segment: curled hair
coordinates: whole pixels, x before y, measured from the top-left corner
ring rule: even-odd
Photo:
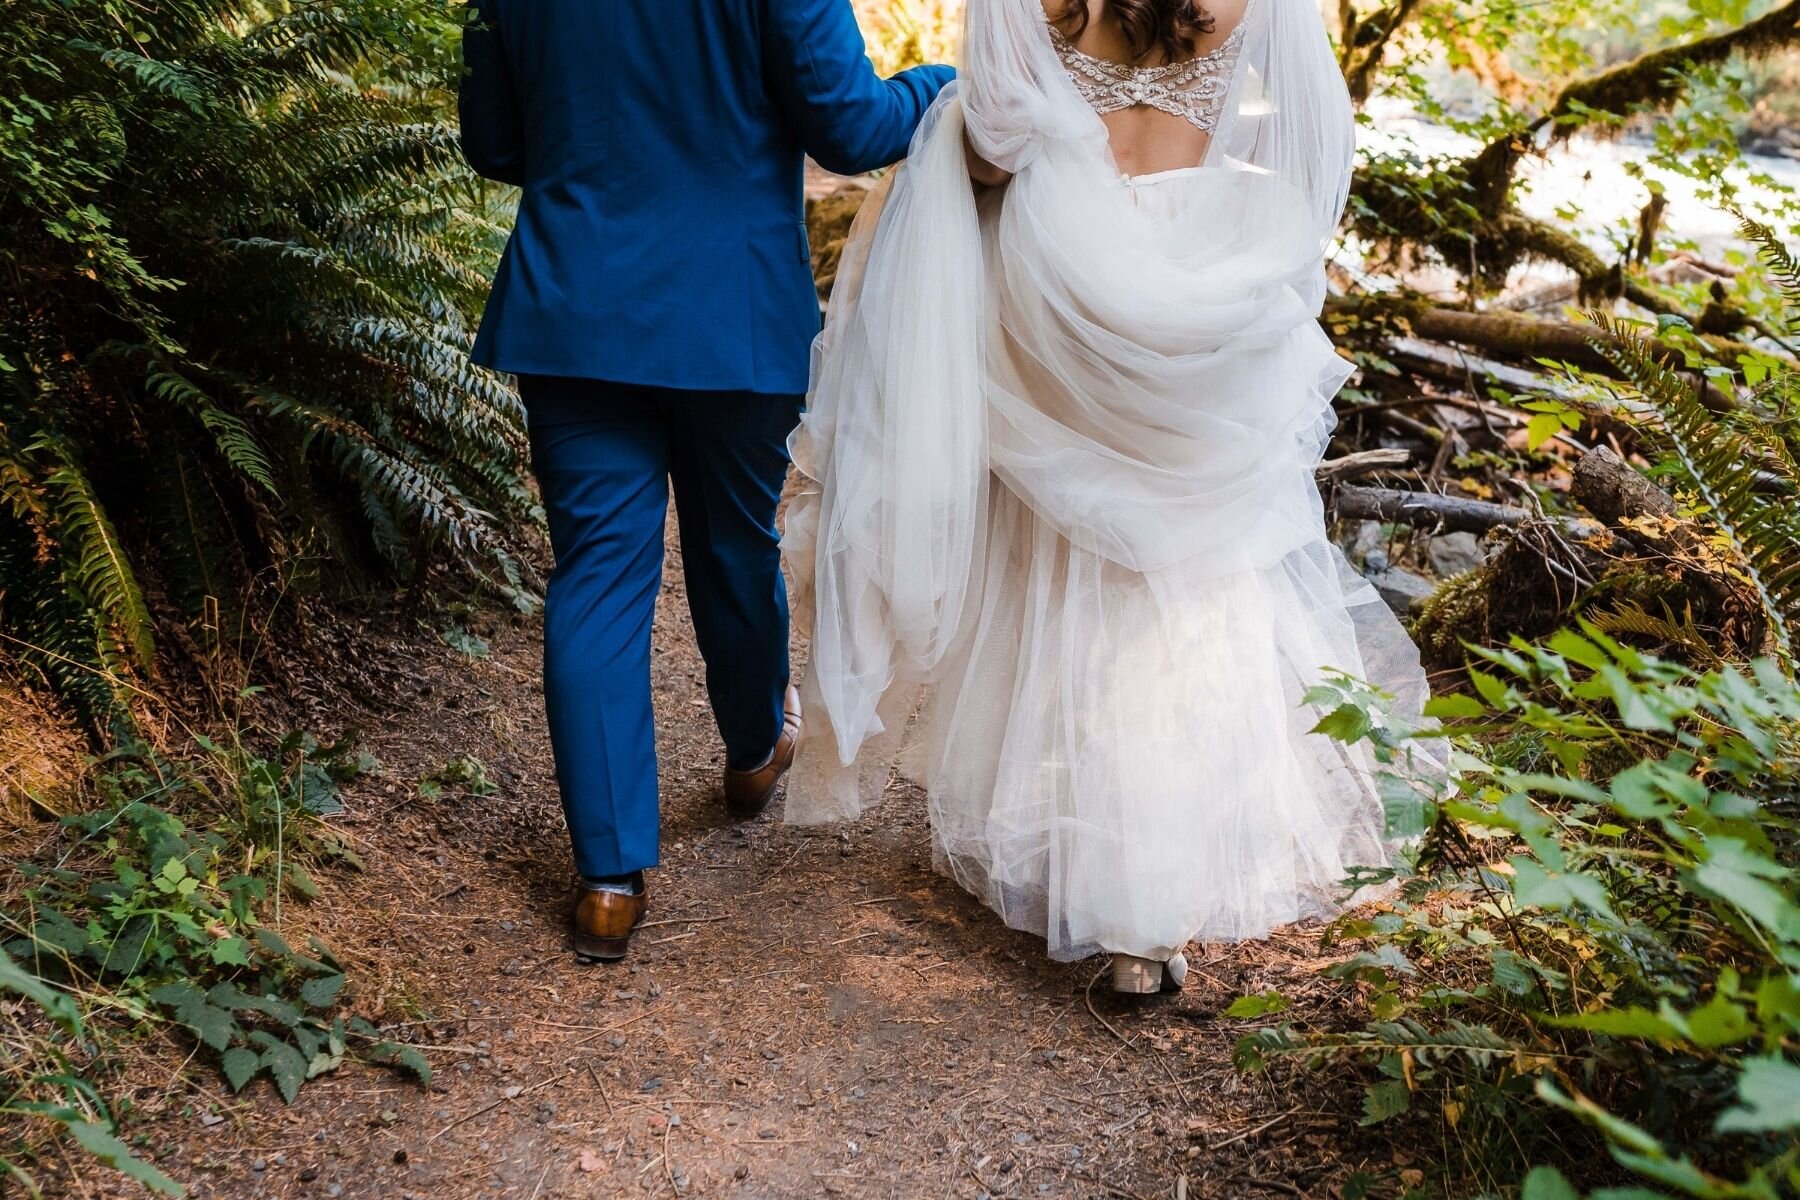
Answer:
[[[1195,0],[1107,0],[1107,7],[1120,24],[1134,61],[1148,56],[1153,48],[1160,48],[1171,62],[1192,55],[1195,40],[1215,32],[1215,19]],[[1089,9],[1086,0],[1067,0],[1056,22],[1071,39],[1079,37],[1089,23]]]

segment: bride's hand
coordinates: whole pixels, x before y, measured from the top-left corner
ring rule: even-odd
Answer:
[[[979,154],[965,130],[963,138],[964,151],[969,175],[972,181],[979,186],[992,187],[1004,185],[1012,178],[1012,173],[1004,170],[988,161]]]

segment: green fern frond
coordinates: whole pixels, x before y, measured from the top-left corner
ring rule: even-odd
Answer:
[[[49,452],[57,462],[44,481],[52,493],[57,535],[68,561],[66,576],[94,611],[98,628],[111,633],[117,645],[140,669],[149,669],[155,656],[152,620],[124,546],[104,506],[85,475],[60,443],[45,437],[36,447]]]
[[[1666,609],[1663,617],[1653,615],[1636,602],[1624,602],[1613,608],[1587,614],[1586,619],[1603,632],[1613,635],[1629,634],[1676,647],[1690,660],[1710,668],[1721,665],[1722,661],[1689,616],[1678,620]]]
[[[40,662],[59,687],[76,687],[82,665],[149,664],[152,618],[186,620],[209,598],[249,596],[260,573],[302,574],[320,551],[342,564],[324,582],[347,588],[445,566],[512,592],[529,571],[511,550],[510,532],[539,518],[526,477],[522,409],[505,380],[469,365],[467,350],[501,241],[501,202],[462,165],[443,90],[460,14],[450,7],[363,0],[267,5],[250,0],[166,0],[123,20],[116,5],[29,0],[0,8],[0,245],[15,268],[0,279],[0,633],[61,647]]]
[[[211,107],[212,86],[192,70],[170,62],[160,61],[131,49],[103,46],[79,37],[66,43],[70,48],[94,54],[107,66],[130,76],[144,88],[177,100],[196,116],[205,117]]]
[[[215,446],[226,461],[272,496],[279,494],[269,462],[251,430],[241,419],[219,407],[213,398],[189,380],[160,362],[153,362],[146,376],[146,388],[152,396],[179,404],[193,414],[213,437]]]
[[[1773,228],[1734,209],[1732,214],[1737,217],[1741,235],[1755,246],[1766,270],[1786,299],[1790,312],[1790,325],[1796,320],[1800,320],[1800,257],[1796,257]]]
[[[1640,330],[1602,312],[1589,317],[1606,334],[1594,344],[1660,418],[1660,430],[1675,462],[1735,552],[1764,609],[1784,659],[1793,662],[1795,632],[1800,631],[1800,507],[1784,496],[1764,494],[1757,473],[1763,459],[1755,453],[1753,443],[1707,408],[1692,385],[1658,355],[1651,341]]]

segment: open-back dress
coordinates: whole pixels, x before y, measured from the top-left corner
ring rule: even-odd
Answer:
[[[1393,852],[1368,753],[1309,732],[1321,716],[1302,699],[1332,668],[1374,683],[1393,695],[1393,720],[1416,723],[1426,691],[1416,652],[1395,618],[1328,539],[1313,475],[1332,425],[1331,399],[1352,370],[1319,327],[1326,251],[1340,217],[1351,168],[1353,116],[1313,0],[1254,0],[1218,48],[1186,63],[1139,69],[1083,55],[1048,22],[1038,0],[970,0],[963,66],[915,139],[912,156],[865,206],[843,257],[804,424],[790,444],[812,486],[790,506],[784,545],[811,654],[803,689],[808,729],[788,791],[787,819],[807,823],[853,818],[882,795],[896,766],[927,788],[937,864],[1016,927],[1042,934],[1057,959],[1103,950],[1166,959],[1190,939],[1243,939],[1339,906],[1351,867],[1387,863]],[[1211,134],[1202,163],[1135,179],[1116,170],[1102,113],[1150,103]],[[979,154],[1014,175],[1006,186],[977,195],[964,165],[964,131]]]

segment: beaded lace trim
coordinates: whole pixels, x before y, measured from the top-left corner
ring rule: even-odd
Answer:
[[[1101,116],[1143,105],[1184,119],[1207,134],[1215,130],[1232,81],[1248,22],[1242,19],[1222,43],[1207,53],[1186,61],[1146,67],[1134,66],[1092,56],[1077,49],[1053,23],[1048,27],[1057,54],[1082,98]]]

